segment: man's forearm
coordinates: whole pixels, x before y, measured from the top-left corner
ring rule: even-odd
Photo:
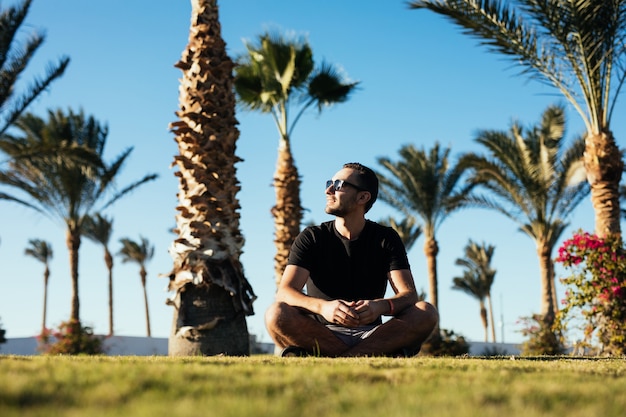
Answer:
[[[416,293],[412,291],[405,292],[401,292],[396,294],[392,297],[386,299],[388,304],[388,315],[394,315],[413,305],[415,305],[418,301],[418,297]]]
[[[283,302],[292,306],[301,308],[315,314],[321,314],[321,308],[323,300],[305,295],[305,294],[292,288],[280,288],[276,294],[276,301]]]

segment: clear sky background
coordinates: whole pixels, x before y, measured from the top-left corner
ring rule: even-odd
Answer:
[[[385,156],[397,161],[398,150],[406,143],[429,149],[437,142],[452,149],[453,158],[464,152],[481,150],[473,141],[477,129],[507,129],[513,120],[535,126],[548,105],[565,102],[556,90],[519,76],[519,68],[498,55],[492,54],[449,22],[428,11],[409,10],[404,1],[365,1],[223,0],[219,3],[223,37],[232,58],[246,51],[243,43],[270,29],[307,36],[317,62],[325,60],[342,68],[351,79],[362,82],[350,101],[325,110],[320,117],[312,110],[300,120],[292,135],[293,154],[302,177],[301,201],[306,209],[305,222],[330,220],[324,212],[324,183],[346,162],[358,161],[378,170],[377,158]],[[145,185],[104,213],[114,219],[110,251],[118,253],[121,239],[146,237],[155,247],[155,256],[147,265],[149,306],[153,337],[169,337],[173,311],[165,304],[167,279],[158,276],[170,272],[172,264],[168,249],[172,241],[178,182],[170,166],[178,149],[167,125],[176,120],[180,71],[173,67],[187,45],[191,6],[187,0],[114,0],[103,2],[76,0],[35,0],[20,35],[36,29],[45,30],[48,37],[32,62],[23,83],[65,54],[72,60],[65,74],[29,110],[45,118],[47,109],[82,109],[110,127],[105,154],[110,161],[128,147],[134,148],[118,184],[120,188],[150,172],[159,173],[159,179]],[[540,277],[534,243],[514,223],[496,212],[469,208],[451,215],[436,232],[440,248],[438,266],[441,326],[476,342],[484,339],[477,300],[452,288],[452,278],[463,273],[454,263],[470,239],[496,246],[493,265],[498,271],[492,288],[498,341],[522,342],[519,319],[540,311]],[[3,202],[0,220],[0,318],[9,338],[38,335],[42,318],[43,290],[43,264],[23,254],[30,238],[50,241],[54,250],[48,294],[48,327],[55,327],[70,316],[70,278],[64,226],[22,206]],[[246,240],[242,257],[245,273],[258,297],[254,315],[248,318],[249,331],[265,342],[270,341],[263,324],[263,315],[275,292],[273,269],[273,220],[269,212],[274,202],[272,183],[279,135],[270,116],[238,111],[240,135],[236,154],[245,160],[238,165],[242,232]],[[107,275],[101,247],[85,239],[80,249],[79,281],[82,321],[103,335],[108,332]],[[114,270],[115,334],[140,337],[146,335],[144,310],[138,265],[122,263],[116,255]],[[408,253],[418,289],[428,289],[422,236]],[[562,240],[580,228],[593,232],[593,212],[588,198],[578,207]],[[626,133],[623,102],[618,108],[611,127],[621,147]],[[568,105],[568,140],[584,131],[578,114]],[[374,221],[398,213],[379,201],[367,215]],[[14,0],[1,3],[4,9]]]

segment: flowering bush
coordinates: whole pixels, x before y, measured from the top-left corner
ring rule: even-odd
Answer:
[[[564,307],[557,315],[556,325],[564,329],[577,311],[582,314],[584,343],[592,347],[595,341],[600,344],[605,354],[612,355],[626,355],[626,254],[620,237],[610,236],[603,238],[583,232],[576,232],[572,239],[566,240],[559,249],[556,261],[572,271],[571,275],[560,280],[567,288],[563,302]]]
[[[70,321],[61,323],[58,330],[53,330],[45,329],[38,338],[39,346],[39,351],[45,354],[55,355],[60,354],[86,354],[91,355],[104,353],[102,342],[102,338],[93,334],[93,330],[89,327],[83,327],[80,322],[71,319]]]
[[[533,316],[520,318],[520,321],[524,326],[520,332],[524,336],[529,338],[521,345],[521,356],[527,356],[550,355],[560,355],[565,353],[565,349],[561,330],[552,326],[552,321],[539,314],[534,314]]]

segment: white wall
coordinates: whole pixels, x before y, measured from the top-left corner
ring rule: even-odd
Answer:
[[[168,351],[168,338],[154,338],[122,336],[113,336],[105,339],[104,346],[108,355],[115,356],[122,356],[126,355],[143,356],[161,355],[166,356]],[[31,337],[29,338],[19,338],[7,339],[6,343],[0,345],[0,354],[23,355],[38,355],[36,338]],[[471,342],[469,356],[480,356],[484,355],[486,351],[497,352],[498,355],[519,355],[520,351],[519,345],[511,344]],[[256,344],[256,351],[260,353],[273,353],[273,344],[265,343],[257,343],[253,340],[251,341]]]

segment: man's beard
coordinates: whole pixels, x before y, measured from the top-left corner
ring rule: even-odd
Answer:
[[[343,208],[339,207],[334,208],[326,207],[325,211],[327,212],[325,213],[338,217],[344,217],[346,213],[346,212]]]
[[[345,216],[348,212],[347,208],[346,207],[342,205],[331,207],[328,205],[326,205],[325,210],[326,213],[337,217],[345,217]]]

